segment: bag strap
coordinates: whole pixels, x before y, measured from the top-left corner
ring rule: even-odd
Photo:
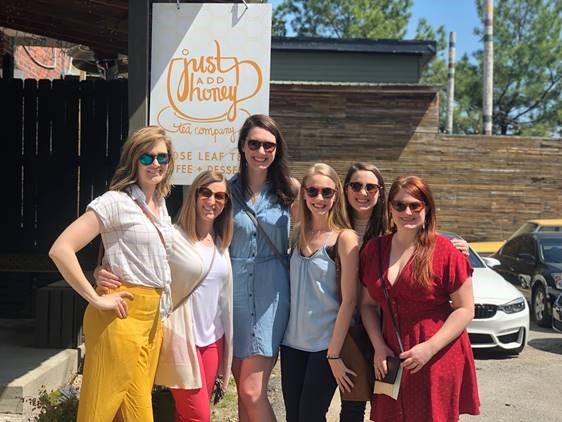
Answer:
[[[206,279],[210,272],[212,268],[215,259],[217,247],[213,242],[213,253],[210,264],[206,271],[196,284],[193,287],[190,292],[176,304],[172,308],[171,312],[173,312],[185,303],[185,302],[200,284]]]
[[[232,188],[231,193],[232,197],[239,203],[243,211],[247,214],[250,219],[267,242],[270,248],[281,262],[287,270],[289,268],[289,263],[287,257],[281,253],[271,239],[267,234],[265,230],[260,223],[254,211],[247,205],[236,191]]]
[[[340,304],[342,300],[341,281],[341,261],[339,253],[339,248],[338,248],[340,236],[342,231],[340,231],[337,236],[336,241],[334,245],[335,251],[335,260],[334,258],[336,269],[336,281],[340,302]]]
[[[385,282],[384,277],[384,273],[382,263],[382,237],[378,237],[377,242],[378,240],[378,255],[380,276],[381,282],[383,286],[383,290],[385,297],[390,316],[393,326],[395,333],[401,352],[404,352],[403,344],[399,333],[398,326],[393,314],[388,293]]]
[[[136,199],[132,197],[131,193],[127,191],[127,193],[130,197],[138,206],[155,228],[164,247],[164,248],[166,252],[166,245],[162,234],[160,230],[156,225],[154,221],[147,211],[141,205]]]
[[[141,210],[152,224],[155,228],[163,245],[166,251],[166,247],[165,242],[163,236],[161,232],[158,228],[153,220],[145,209],[134,199],[129,191],[125,191],[129,197],[133,200],[134,203],[138,205]],[[100,240],[98,251],[97,266],[101,266],[103,257],[105,253],[105,248],[102,240]]]

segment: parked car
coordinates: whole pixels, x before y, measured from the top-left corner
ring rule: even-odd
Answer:
[[[536,232],[521,234],[507,241],[494,256],[501,263],[493,268],[503,276],[503,277],[524,292],[531,305],[531,314],[540,326],[547,327],[551,326],[551,321],[554,302],[562,292],[562,232]]]
[[[562,294],[558,296],[558,297],[553,305],[552,325],[553,329],[559,332],[562,332]]]
[[[513,233],[507,240],[509,240],[521,234],[528,233],[549,231],[560,232],[562,231],[562,219],[536,219],[534,220],[528,220]],[[493,241],[471,242],[470,245],[475,251],[481,255],[489,255],[498,251],[506,241],[502,240],[500,241]]]
[[[481,258],[473,249],[469,248],[469,259],[474,271],[472,276],[475,305],[475,316],[467,329],[473,349],[496,349],[518,354],[524,349],[529,330],[529,308],[527,302],[522,294],[495,271],[490,266],[499,264],[498,260],[489,257]],[[441,233],[449,238],[460,237],[452,233],[443,232]]]

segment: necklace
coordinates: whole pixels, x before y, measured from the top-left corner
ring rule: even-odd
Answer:
[[[211,245],[214,243],[214,239],[211,233],[208,233],[202,236],[197,235],[198,242],[203,243],[201,244]]]

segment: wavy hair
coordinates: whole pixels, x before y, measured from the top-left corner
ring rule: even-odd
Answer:
[[[433,276],[432,267],[432,259],[434,248],[435,249],[437,224],[435,202],[431,191],[427,183],[421,178],[417,176],[404,176],[395,179],[390,188],[388,198],[388,211],[390,216],[391,201],[401,190],[425,204],[425,219],[422,228],[417,232],[415,240],[416,243],[412,258],[412,273],[417,276],[415,281],[418,285],[428,288],[431,284]],[[394,234],[397,230],[395,223],[391,221],[391,230]]]
[[[307,185],[307,180],[314,175],[322,175],[331,179],[335,185],[336,195],[334,204],[328,213],[328,227],[332,230],[336,230],[351,229],[351,225],[347,214],[343,186],[339,177],[335,170],[330,166],[324,163],[316,163],[308,168],[302,179],[301,188],[299,196],[299,202],[300,216],[298,225],[295,231],[297,235],[296,243],[301,250],[305,247],[305,237],[306,231],[312,229],[312,213],[308,208],[304,196],[304,191]]]
[[[288,206],[295,200],[297,193],[294,188],[290,175],[288,163],[288,148],[277,123],[269,116],[259,114],[248,117],[239,132],[238,145],[238,151],[240,155],[240,168],[239,179],[244,193],[248,195],[253,194],[250,190],[247,171],[248,165],[243,150],[244,145],[251,129],[258,127],[268,131],[276,138],[276,148],[275,157],[268,169],[267,176],[267,180],[270,182],[277,197],[277,202],[284,206]]]
[[[162,197],[166,197],[169,193],[171,189],[171,176],[174,166],[174,154],[172,144],[164,129],[156,126],[147,126],[136,131],[131,134],[121,148],[121,152],[119,162],[110,183],[109,190],[122,191],[129,186],[137,183],[138,173],[139,158],[142,154],[147,153],[158,143],[162,141],[165,143],[168,152],[169,160],[166,171],[162,180],[156,187],[156,192]]]
[[[199,173],[193,181],[191,186],[179,212],[177,222],[187,235],[188,239],[193,242],[197,242],[197,200],[199,188],[206,187],[215,182],[224,183],[226,192],[230,196],[225,203],[223,211],[216,217],[213,223],[213,227],[216,238],[217,246],[221,252],[228,248],[231,242],[233,235],[233,221],[232,206],[229,185],[223,173],[208,170]]]
[[[374,174],[377,178],[380,188],[377,202],[372,210],[363,239],[363,243],[372,238],[378,236],[385,234],[388,230],[388,216],[386,204],[386,192],[384,180],[381,172],[375,165],[364,162],[356,162],[351,165],[348,170],[344,180],[344,188],[346,187],[355,173],[359,171],[368,171]],[[354,210],[347,199],[347,194],[346,197],[346,209],[351,223],[354,227]]]

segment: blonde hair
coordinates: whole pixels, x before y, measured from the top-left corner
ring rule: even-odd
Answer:
[[[120,160],[111,181],[109,188],[110,190],[121,191],[133,184],[137,183],[138,174],[138,160],[141,155],[148,152],[158,143],[162,141],[165,143],[169,159],[165,175],[160,183],[156,186],[156,192],[162,197],[166,197],[169,193],[171,189],[171,176],[174,166],[174,156],[172,144],[164,129],[156,126],[148,126],[138,130],[131,134],[123,145],[121,151]]]
[[[314,163],[305,173],[302,179],[301,186],[301,191],[299,195],[300,215],[299,223],[295,231],[298,237],[296,243],[300,249],[304,249],[305,245],[305,233],[312,228],[312,216],[311,212],[308,208],[304,199],[304,191],[307,187],[306,183],[309,178],[315,175],[320,175],[328,177],[334,182],[336,191],[335,196],[335,201],[328,213],[328,227],[332,230],[336,230],[351,229],[351,226],[346,209],[345,196],[340,178],[334,169],[330,166],[324,163]]]
[[[199,188],[204,187],[216,182],[225,184],[226,192],[229,196],[225,203],[223,211],[216,217],[213,223],[213,227],[216,237],[217,246],[221,252],[228,248],[231,242],[233,235],[233,224],[232,205],[230,197],[230,191],[229,185],[223,173],[208,170],[199,173],[192,183],[188,193],[184,200],[178,216],[178,223],[187,235],[188,239],[193,242],[197,241],[197,198]]]

